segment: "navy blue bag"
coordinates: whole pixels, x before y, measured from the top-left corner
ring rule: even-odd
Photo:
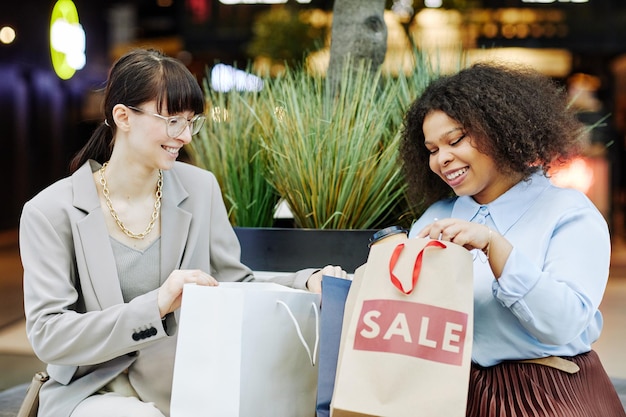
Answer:
[[[346,279],[329,276],[322,276],[322,295],[321,302],[319,348],[318,369],[318,386],[316,406],[316,417],[330,417],[330,405],[334,388],[336,371],[343,321],[345,303],[352,281]]]

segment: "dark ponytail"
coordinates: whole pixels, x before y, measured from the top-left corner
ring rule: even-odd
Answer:
[[[72,159],[69,167],[70,173],[74,172],[88,160],[92,159],[102,163],[110,159],[112,151],[112,136],[111,128],[102,122],[93,133],[89,140],[77,154]]]

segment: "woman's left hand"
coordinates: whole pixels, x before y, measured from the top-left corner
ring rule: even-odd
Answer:
[[[339,266],[328,265],[320,270],[312,274],[307,281],[306,285],[309,291],[316,293],[321,293],[322,289],[321,283],[323,275],[331,276],[341,278],[346,278],[348,273]]]

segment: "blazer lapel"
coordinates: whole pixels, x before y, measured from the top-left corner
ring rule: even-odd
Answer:
[[[124,302],[120,287],[115,260],[109,239],[109,234],[104,219],[92,174],[100,165],[91,160],[90,163],[84,165],[72,176],[74,193],[74,206],[78,209],[85,211],[87,215],[77,223],[79,241],[74,244],[82,249],[84,260],[77,258],[77,263],[84,261],[84,267],[81,273],[88,272],[88,277],[81,276],[81,280],[89,279],[101,309]]]
[[[185,252],[192,216],[190,212],[178,207],[189,195],[177,175],[174,169],[164,172],[163,197],[161,211],[161,284],[165,281],[171,272],[176,269],[180,269]]]
[[[79,241],[75,244],[81,246],[84,258],[85,266],[84,270],[88,271],[90,281],[101,309],[113,305],[123,303],[123,297],[120,288],[116,265],[96,188],[93,179],[92,173],[101,167],[98,163],[91,161],[82,167],[73,175],[74,203],[75,207],[86,212],[86,216],[77,223]],[[163,283],[174,269],[180,269],[185,252],[186,244],[192,217],[191,213],[178,206],[189,196],[174,170],[164,172],[163,196],[161,210],[161,283]]]

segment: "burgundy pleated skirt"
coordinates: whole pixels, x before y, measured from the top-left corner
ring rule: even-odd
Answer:
[[[471,370],[467,410],[466,417],[626,417],[623,407],[612,383],[595,351],[569,358],[581,368],[579,372],[572,374],[539,364],[511,362],[506,362],[487,368],[473,364]]]

